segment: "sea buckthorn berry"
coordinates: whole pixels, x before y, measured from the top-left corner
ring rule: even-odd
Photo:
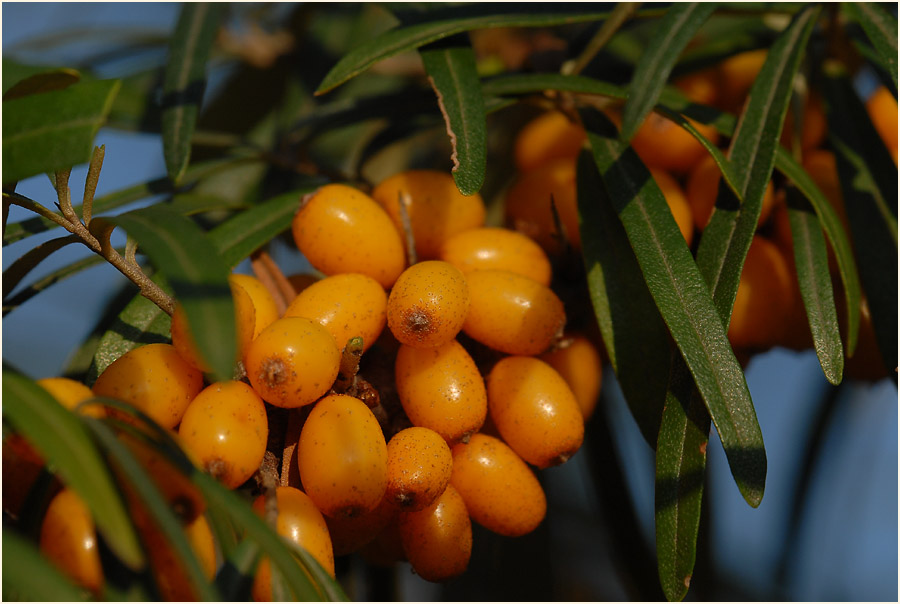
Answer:
[[[566,319],[563,304],[553,291],[537,282],[512,272],[497,270],[476,270],[466,276],[469,285],[470,309],[462,329],[466,334],[489,347],[509,354],[526,355],[539,354],[547,349],[555,338],[562,334]]]
[[[387,295],[381,285],[370,277],[360,274],[348,273],[327,277],[308,286],[293,300],[284,313],[284,317],[302,317],[316,321],[330,332],[339,348],[346,346],[348,340],[357,336],[362,337],[364,351],[372,346],[382,331],[386,322]]]
[[[483,379],[474,361],[462,345],[453,340],[438,348],[423,350],[401,345],[395,363],[395,383],[402,406],[413,425],[428,428],[436,432],[450,444],[466,438],[480,429],[487,415],[487,397]]]
[[[129,403],[145,413],[164,428],[174,428],[181,420],[189,404],[203,388],[203,374],[183,359],[171,344],[155,343],[135,348],[123,355],[104,370],[93,385],[94,395],[112,398]],[[110,414],[120,415],[110,409]]]
[[[301,431],[297,452],[299,474],[305,491],[323,514],[334,517],[359,515],[376,508],[384,496],[387,485],[387,449],[383,433],[372,411],[361,400],[345,395],[328,395],[314,406]]]
[[[489,412],[503,439],[521,458],[539,468],[545,468],[563,463],[578,451],[584,438],[584,421],[578,402],[564,379],[548,364],[534,357],[511,356],[500,360],[492,369],[487,378]]]
[[[340,350],[328,330],[314,320],[300,317],[283,317],[270,325],[250,344],[245,361],[247,375],[254,390],[266,401],[276,406],[288,408],[300,407],[315,402],[330,389],[338,373],[340,361]]]
[[[767,56],[767,49],[757,49],[738,53],[720,62],[716,67],[718,72],[719,86],[719,92],[718,107],[733,113],[739,112],[749,91],[757,77]]]
[[[485,269],[507,270],[530,278],[546,286],[550,286],[552,269],[546,253],[535,241],[520,232],[504,228],[484,227],[459,233],[445,242],[440,255],[441,259],[453,265],[465,274],[474,270]]]
[[[674,86],[678,88],[692,102],[704,105],[715,106],[718,96],[718,75],[715,68],[707,68],[681,77],[674,81]]]
[[[399,514],[399,509],[385,497],[374,510],[352,517],[334,517],[324,516],[331,538],[335,556],[341,556],[357,552],[376,538],[379,533]]]
[[[3,513],[16,521],[20,518],[32,488],[41,474],[45,464],[26,440],[21,435],[12,433],[3,437],[2,448],[2,499]]]
[[[438,499],[422,510],[402,513],[399,520],[399,531],[404,551],[415,572],[422,578],[431,582],[442,582],[462,574],[467,568],[471,556],[472,544],[472,530],[470,517],[463,499],[453,486],[448,486]]]
[[[254,336],[254,330],[256,326],[256,319],[254,303],[248,292],[229,278],[229,284],[234,305],[235,317],[235,327],[237,338],[237,347],[235,361],[241,360]],[[171,336],[173,345],[184,360],[197,370],[209,373],[211,369],[207,362],[202,358],[195,342],[185,311],[180,304],[176,304],[171,323]]]
[[[543,489],[531,469],[509,446],[499,439],[482,434],[474,434],[467,444],[459,443],[452,448],[453,460],[453,470],[451,484],[463,498],[472,519],[489,530],[502,535],[512,537],[521,536],[531,532],[540,524],[546,513],[546,499]]]
[[[558,231],[552,208],[555,207],[559,220],[565,232],[565,237],[575,250],[580,249],[580,235],[577,208],[575,158],[559,158],[521,175],[507,192],[505,206],[507,223],[513,228],[538,242],[544,250],[553,255],[558,255],[564,250],[562,234]]]
[[[694,224],[692,210],[685,193],[675,178],[668,173],[658,169],[651,169],[651,174],[663,195],[680,231],[688,246],[690,246],[693,240]]]
[[[68,409],[73,410],[81,403],[95,396],[94,392],[84,384],[73,379],[61,377],[41,378],[36,383],[46,390],[61,404]],[[99,404],[88,404],[79,408],[77,412],[90,417],[101,418],[107,416],[104,407]]]
[[[873,125],[891,154],[896,165],[898,161],[898,104],[896,99],[887,87],[881,86],[866,100],[866,108]]]
[[[387,323],[395,338],[403,344],[419,348],[431,348],[440,346],[454,339],[462,327],[469,309],[469,295],[467,281],[462,272],[451,264],[443,261],[432,260],[418,263],[405,270],[394,285],[387,302]]]
[[[602,383],[602,363],[600,354],[588,338],[581,334],[573,333],[566,335],[555,347],[541,355],[541,359],[555,369],[567,383],[575,396],[585,420],[590,418],[596,406]]]
[[[687,196],[692,212],[694,223],[697,229],[702,231],[708,223],[714,209],[722,176],[719,168],[712,156],[707,155],[694,168],[688,178],[686,190]],[[774,206],[775,197],[773,184],[770,180],[765,189],[760,215],[757,224],[759,226],[766,222]]]
[[[276,530],[279,535],[302,547],[333,577],[335,576],[334,561],[331,538],[325,520],[310,498],[301,490],[287,486],[279,486],[275,492],[277,511]],[[252,596],[255,601],[266,602],[272,600],[271,569],[269,560],[264,558],[258,565],[252,588]],[[261,517],[266,518],[266,495],[261,495],[253,501],[253,509]]]
[[[586,140],[586,135],[582,126],[572,121],[567,115],[560,111],[552,110],[538,116],[526,124],[517,134],[514,145],[514,157],[517,170],[522,173],[530,171],[558,158],[576,158]]]
[[[632,139],[631,144],[635,151],[649,168],[655,168],[681,174],[689,172],[708,153],[703,145],[686,130],[674,122],[652,111],[645,119]],[[718,133],[714,127],[689,120],[696,129],[714,144],[718,141]]]
[[[239,273],[234,273],[229,276],[229,283],[242,289],[248,294],[253,306],[255,319],[253,332],[250,341],[255,337],[266,327],[279,318],[278,307],[274,298],[271,293],[259,279],[253,276]]]
[[[179,434],[185,447],[199,462],[202,468],[229,488],[236,488],[252,476],[258,468],[265,453],[268,434],[268,422],[264,403],[257,393],[243,382],[228,381],[213,384],[204,389],[192,402],[186,412],[179,428]]]
[[[801,148],[804,153],[817,148],[823,144],[827,135],[827,123],[821,99],[816,95],[810,95],[807,99],[802,116],[803,120],[800,138]],[[793,107],[789,107],[781,132],[780,143],[789,150],[793,148],[794,128]]]
[[[428,428],[414,426],[403,430],[394,435],[387,444],[388,482],[385,498],[407,512],[420,510],[430,505],[442,493],[449,483],[452,469],[452,456],[449,447],[441,435]]]
[[[461,195],[450,173],[431,170],[410,170],[393,175],[379,183],[372,192],[372,197],[389,213],[398,233],[405,234],[400,204],[404,204],[408,215],[418,260],[437,259],[442,243],[457,233],[484,225],[485,207],[481,196],[477,193],[467,196]]]
[[[740,348],[766,349],[776,344],[786,329],[786,323],[790,316],[794,293],[790,269],[777,245],[758,235],[753,238],[745,260],[728,330],[728,336],[733,346]]]
[[[94,522],[87,506],[72,489],[64,489],[57,494],[50,503],[42,523],[40,535],[40,547],[42,554],[79,585],[94,592],[98,592],[102,587],[104,580]]]
[[[163,601],[178,602],[197,601],[199,596],[185,569],[181,558],[162,532],[154,524],[139,528],[144,545],[149,557],[156,586]],[[212,581],[215,576],[216,565],[215,544],[211,530],[204,516],[198,516],[195,520],[184,527],[185,534],[207,580]]]
[[[302,203],[292,222],[292,231],[297,246],[313,267],[327,275],[352,272],[365,274],[375,279],[385,288],[390,288],[405,267],[406,259],[404,243],[389,216],[379,204],[366,194],[350,186],[339,184],[330,184],[320,188]]]

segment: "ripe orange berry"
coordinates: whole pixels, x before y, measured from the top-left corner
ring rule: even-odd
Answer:
[[[203,469],[229,488],[236,488],[250,478],[258,468],[265,453],[268,434],[268,422],[264,403],[257,393],[243,382],[230,381],[212,384],[197,395],[188,408],[179,428],[179,434],[185,446],[199,462]]]
[[[448,262],[433,260],[418,263],[408,268],[401,274],[390,293],[387,304],[387,323],[395,338],[403,344],[419,348],[431,348],[440,346],[455,338],[465,322],[469,307],[469,294],[466,278],[461,271]]]
[[[374,510],[351,517],[334,517],[324,516],[331,538],[335,556],[340,556],[356,552],[374,540],[379,533],[392,521],[396,519],[399,509],[385,497]]]
[[[279,535],[302,547],[333,577],[335,576],[334,559],[331,540],[325,520],[310,498],[301,490],[287,486],[279,486],[275,492],[277,507],[276,531]],[[272,600],[271,569],[269,559],[263,558],[258,565],[252,588],[252,596],[255,601],[266,602]],[[261,517],[266,518],[266,495],[261,495],[253,501],[253,509]]]
[[[589,419],[596,406],[602,383],[602,364],[600,354],[588,338],[581,334],[573,333],[565,336],[557,346],[541,355],[541,359],[555,369],[570,387],[580,407],[584,420]]]
[[[866,105],[867,111],[876,130],[891,154],[895,163],[898,163],[898,103],[890,91],[884,86],[880,86],[867,100]]]
[[[41,553],[79,585],[95,593],[101,589],[104,581],[94,522],[86,505],[72,489],[64,489],[54,497],[48,508],[41,527],[40,540]]]
[[[448,239],[442,248],[440,255],[441,260],[449,262],[465,274],[477,269],[494,269],[507,270],[530,278],[546,286],[550,286],[552,269],[547,255],[537,243],[520,232],[504,228],[490,227],[483,227],[462,232]]]
[[[472,530],[470,517],[463,499],[454,487],[448,485],[438,499],[422,510],[402,513],[399,520],[399,532],[404,551],[415,572],[426,581],[439,582],[448,580],[461,574],[466,570],[471,555],[472,543]]]
[[[489,347],[509,354],[526,355],[538,354],[546,350],[555,338],[562,334],[566,319],[563,304],[553,291],[537,282],[517,274],[500,270],[476,270],[466,276],[469,285],[470,308],[462,329],[466,334]]]
[[[800,138],[801,148],[804,153],[817,148],[824,142],[827,134],[827,123],[822,102],[818,96],[812,95],[807,98],[803,113],[803,123]],[[794,126],[793,110],[790,106],[782,128],[780,143],[789,150],[793,148]]]
[[[530,171],[558,158],[575,158],[586,141],[586,135],[582,126],[574,122],[561,111],[551,110],[538,116],[526,124],[517,134],[514,145],[514,157],[517,170],[521,173]]]
[[[512,449],[499,439],[482,434],[474,434],[467,444],[459,443],[452,448],[453,460],[453,470],[451,484],[463,498],[471,518],[486,528],[501,535],[512,537],[521,536],[533,531],[543,519],[546,513],[546,499],[543,489],[532,471]]]
[[[718,76],[714,68],[709,68],[688,74],[677,79],[673,84],[690,100],[695,103],[711,106],[715,105],[718,98]]]
[[[160,530],[154,525],[147,525],[138,528],[149,557],[155,582],[162,600],[174,602],[197,601],[198,595],[183,566],[181,558]],[[216,567],[215,544],[212,533],[204,516],[198,516],[194,521],[183,527],[189,543],[208,581],[214,580]]]
[[[481,196],[476,193],[465,197],[460,193],[451,175],[445,172],[430,170],[410,170],[393,175],[379,183],[372,192],[372,196],[389,214],[399,234],[405,234],[400,206],[403,202],[409,218],[418,261],[437,258],[443,242],[457,233],[484,225],[485,207]]]
[[[693,214],[685,193],[678,182],[667,172],[656,169],[651,169],[652,176],[662,193],[681,233],[688,246],[692,244],[694,228]]]
[[[37,384],[46,390],[61,404],[68,409],[73,410],[81,403],[95,396],[94,392],[84,384],[73,379],[61,377],[51,377],[37,380]],[[79,412],[86,416],[98,418],[106,417],[105,408],[99,404],[80,406]]]
[[[339,184],[330,184],[320,188],[310,197],[306,199],[292,221],[292,231],[297,246],[313,267],[327,275],[352,272],[365,274],[373,278],[386,288],[390,287],[405,267],[406,261],[404,244],[391,219],[381,206],[366,194],[350,186]]]
[[[706,155],[691,172],[688,178],[686,191],[696,228],[702,231],[708,223],[714,209],[722,176],[719,168],[712,156]],[[757,224],[759,226],[766,222],[771,213],[775,201],[774,186],[770,180],[765,190],[760,214]]]
[[[452,456],[449,447],[441,435],[428,428],[414,426],[403,430],[394,435],[387,444],[388,481],[385,498],[407,512],[417,511],[429,506],[442,493],[449,483],[452,469]]]
[[[680,174],[690,172],[702,158],[709,155],[706,149],[686,130],[674,122],[656,113],[650,113],[632,138],[631,145],[648,168],[655,168]],[[695,128],[715,145],[718,140],[718,134],[714,127],[690,120]]]
[[[299,317],[284,317],[271,324],[251,343],[246,356],[245,364],[248,378],[254,390],[267,402],[280,407],[293,408],[313,403],[330,389],[338,373],[341,353],[331,334],[315,320]]]
[[[581,244],[577,208],[575,158],[560,158],[548,162],[520,176],[507,192],[505,206],[507,223],[513,228],[538,242],[548,254],[557,255],[563,251],[562,234],[558,232],[552,208],[555,207],[566,238],[575,250],[580,250]]]
[[[578,451],[584,438],[584,420],[577,400],[565,381],[551,366],[534,357],[511,356],[500,360],[491,370],[487,378],[488,403],[491,417],[503,439],[522,459],[540,468],[562,464]]]
[[[758,75],[767,56],[767,49],[757,49],[736,54],[724,60],[717,65],[719,84],[719,99],[717,105],[721,109],[735,113],[739,112],[751,87]]]
[[[361,400],[345,395],[329,395],[320,400],[313,408],[301,431],[297,451],[299,473],[305,491],[323,514],[334,517],[359,515],[376,508],[383,498],[387,485],[387,449],[383,433],[372,411]]]
[[[3,438],[2,449],[2,499],[3,513],[17,521],[21,516],[30,492],[44,468],[44,461],[37,454],[31,446],[21,435],[12,433]]]
[[[234,273],[229,276],[229,281],[232,287],[236,286],[244,290],[251,300],[254,310],[255,320],[253,332],[250,340],[256,337],[267,326],[279,318],[279,311],[274,298],[271,293],[259,279],[253,276],[239,273]]]
[[[747,348],[766,349],[776,344],[786,329],[786,324],[791,312],[793,292],[790,269],[781,252],[775,244],[758,235],[753,238],[746,258],[735,300],[730,324],[728,328],[728,337],[735,348]]]
[[[310,285],[300,293],[288,307],[284,313],[284,317],[302,317],[316,321],[330,332],[339,348],[343,349],[349,339],[359,336],[363,338],[363,351],[368,350],[375,342],[383,329],[386,322],[387,295],[381,285],[372,278],[362,274],[346,273],[325,278]]]
[[[430,349],[416,349],[405,345],[400,347],[395,364],[395,383],[402,406],[413,425],[428,428],[436,432],[450,444],[466,438],[481,428],[487,413],[487,396],[483,380],[474,361],[464,347],[454,339],[441,347]]]
[[[141,410],[164,428],[174,428],[181,420],[188,406],[203,387],[203,377],[201,372],[190,365],[181,357],[171,344],[156,343],[135,348],[123,355],[104,370],[93,385],[94,395],[113,398],[128,403]],[[121,415],[110,410],[110,414]]]

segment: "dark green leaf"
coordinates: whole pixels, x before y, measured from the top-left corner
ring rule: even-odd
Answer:
[[[204,91],[206,79],[206,65],[219,23],[223,6],[216,3],[184,3],[170,45],[165,74],[162,108],[163,149],[169,178],[176,183],[180,181],[187,167],[190,155],[191,141]]]
[[[794,252],[794,257],[800,289],[812,335],[815,349],[824,373],[829,382],[836,385],[842,381],[844,356],[829,269],[825,239],[819,222],[810,204],[795,188],[789,187],[787,200]]]
[[[149,256],[155,266],[164,271],[178,301],[184,309],[199,353],[219,380],[231,379],[236,355],[236,339],[233,303],[227,279],[228,269],[213,243],[199,227],[189,219],[160,205],[156,205],[105,219],[125,229],[138,243],[142,252]]]
[[[4,302],[22,279],[42,261],[54,252],[71,243],[75,243],[80,241],[76,236],[66,236],[47,241],[33,248],[17,259],[3,272],[2,285],[2,294]]]
[[[668,332],[644,280],[627,236],[605,192],[593,159],[585,151],[579,159],[577,169],[577,189],[581,237],[588,288],[608,356],[631,412],[648,444],[655,448],[666,389],[670,351]],[[657,369],[651,372],[646,371],[649,365]]]
[[[484,102],[477,72],[474,51],[467,45],[424,49],[420,52],[427,74],[436,93],[452,147],[453,177],[460,192],[464,195],[478,193],[484,181],[486,165],[486,122]]]
[[[3,559],[2,566],[3,600],[8,601],[42,601],[51,602],[86,601],[90,599],[90,594],[71,583],[67,577],[41,553],[33,543],[18,535],[11,529],[4,527],[2,537]]]
[[[11,100],[3,101],[3,125],[2,129],[3,147],[3,182],[8,183],[39,174],[65,169],[90,160],[93,149],[92,144],[97,131],[105,121],[119,86],[118,80],[101,80],[76,84],[63,89]]]
[[[77,492],[91,511],[99,531],[116,555],[129,567],[136,569],[143,567],[144,558],[127,511],[112,475],[85,429],[79,417],[62,406],[45,390],[30,380],[4,368],[2,384],[4,418],[9,420],[57,471],[63,482]]]
[[[631,148],[620,145],[614,126],[601,114],[584,112],[583,116],[590,143],[607,192],[626,231],[650,292],[693,377],[719,433],[737,483],[748,502],[756,506],[761,500],[765,482],[766,458],[762,436],[743,373],[727,339],[726,331],[701,274],[697,267],[662,194],[649,172]]]
[[[877,51],[886,69],[892,78],[896,90],[898,83],[898,34],[897,19],[876,3],[864,2],[847,2],[842,4],[843,9],[862,26],[867,36]]]
[[[216,577],[216,584],[223,597],[223,601],[249,601],[251,597],[251,589],[257,564],[259,560],[259,546],[253,539],[245,539],[234,546],[224,555],[225,561],[224,565]]]
[[[241,201],[230,199],[215,195],[198,193],[185,193],[175,195],[167,207],[178,213],[186,216],[224,209],[230,210],[243,208],[246,205]]]
[[[623,111],[621,134],[624,140],[630,140],[654,105],[678,58],[682,51],[716,7],[716,3],[674,3],[659,22],[656,32],[649,45],[644,51],[636,67],[629,89],[628,98]]]
[[[12,311],[34,296],[40,293],[49,287],[86,269],[104,262],[103,258],[97,255],[92,255],[74,262],[54,271],[30,284],[3,302],[3,316]],[[125,250],[117,250],[120,254]]]

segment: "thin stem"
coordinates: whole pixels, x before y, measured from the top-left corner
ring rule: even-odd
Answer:
[[[3,192],[4,203],[8,203],[12,205],[16,205],[22,207],[35,213],[46,219],[53,221],[57,225],[67,228],[68,222],[65,218],[56,213],[37,202],[32,200],[17,193]]]
[[[71,196],[71,192],[68,184],[71,172],[71,169],[67,169],[56,172],[55,176],[56,180],[56,188],[60,210],[65,218],[74,225],[76,223],[80,224],[80,220],[74,210],[72,205]]]
[[[260,250],[251,255],[251,266],[255,275],[272,295],[276,303],[279,314],[283,314],[286,309],[298,295],[294,287],[265,250]]]
[[[100,173],[105,155],[105,144],[95,148],[90,163],[88,173],[86,179],[82,207],[83,223],[88,226],[92,217],[92,206],[98,183]]]
[[[624,2],[618,4],[609,17],[605,20],[600,28],[579,56],[573,63],[567,63],[563,68],[563,73],[567,75],[577,75],[588,65],[618,30],[622,24],[634,15],[642,3],[636,2]]]

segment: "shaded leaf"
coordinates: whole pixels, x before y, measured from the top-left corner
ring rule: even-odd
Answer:
[[[254,578],[254,574],[259,560],[259,546],[253,539],[245,539],[228,550],[224,557],[225,561],[223,566],[216,575],[216,584],[224,601],[249,601],[251,597],[251,590]]]
[[[3,271],[2,286],[2,293],[4,301],[27,274],[32,270],[42,261],[66,245],[81,241],[76,236],[72,235],[49,240],[33,248],[18,258]]]
[[[30,284],[3,302],[3,316],[14,310],[36,295],[53,285],[86,269],[106,261],[98,255],[91,255],[86,258],[76,261],[54,271]],[[120,249],[119,253],[125,251]]]
[[[100,80],[72,85],[64,89],[3,101],[3,124],[2,128],[3,146],[3,182],[8,183],[43,173],[52,172],[88,162],[92,156],[94,136],[105,121],[119,86],[118,80]]]
[[[895,90],[898,84],[898,36],[897,19],[876,3],[866,2],[846,2],[842,4],[842,9],[861,25],[867,36],[877,51],[882,63],[892,78]]]
[[[56,470],[65,484],[76,491],[91,511],[96,523],[97,529],[117,556],[130,568],[137,569],[144,565],[144,558],[127,511],[113,477],[77,415],[62,406],[45,390],[30,380],[4,368],[2,382],[4,418],[9,420]]]
[[[452,147],[453,177],[459,191],[464,195],[478,193],[484,181],[486,165],[486,126],[485,108],[477,71],[474,51],[467,44],[449,47],[422,49],[420,53],[432,86],[436,93]]]
[[[32,542],[18,535],[11,529],[4,528],[2,535],[3,560],[2,564],[3,588],[2,586],[4,600],[61,602],[74,601],[86,601],[90,599],[90,594],[74,584],[54,565],[46,558]]]

